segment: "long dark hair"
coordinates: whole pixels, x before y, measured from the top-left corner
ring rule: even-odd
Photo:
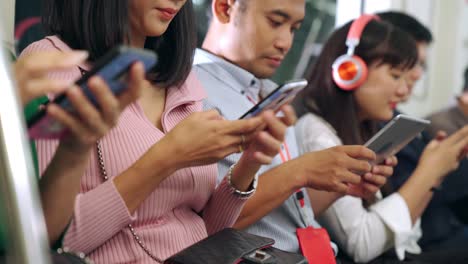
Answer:
[[[95,60],[103,55],[110,49],[116,45],[127,43],[130,35],[128,7],[128,2],[133,0],[44,0],[43,24],[47,33],[57,35],[73,49],[83,49],[89,51],[91,61]],[[181,84],[187,77],[191,69],[196,43],[195,17],[191,0],[188,0],[170,24],[166,32],[161,37],[147,37],[145,44],[145,48],[152,50],[158,54],[159,58],[158,64],[149,75],[150,80],[160,84],[165,87]]]
[[[309,85],[300,95],[299,99],[305,109],[322,117],[334,127],[343,144],[361,144],[376,132],[376,122],[371,120],[360,122],[357,113],[357,105],[353,92],[348,92],[338,88],[332,78],[332,65],[335,59],[348,51],[345,44],[351,21],[334,32],[325,44],[319,57],[308,76]],[[417,50],[415,41],[406,33],[385,22],[379,22],[374,20],[367,24],[361,38],[359,46],[355,49],[355,54],[362,58],[368,66],[375,63],[379,65],[388,64],[392,67],[405,70],[413,67],[417,61]]]

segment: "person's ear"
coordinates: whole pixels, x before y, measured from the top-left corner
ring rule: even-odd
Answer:
[[[232,17],[231,18],[233,8],[236,1],[234,0],[213,0],[212,3],[212,10],[214,18],[215,18],[221,23],[228,23],[231,21]]]

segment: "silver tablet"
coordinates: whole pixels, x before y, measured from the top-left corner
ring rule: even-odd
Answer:
[[[376,153],[377,157],[376,161],[372,164],[380,164],[388,157],[394,155],[404,147],[430,124],[429,120],[422,119],[401,114],[394,118],[377,133],[364,145]]]

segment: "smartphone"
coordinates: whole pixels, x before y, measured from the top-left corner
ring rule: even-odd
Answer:
[[[248,118],[256,116],[263,111],[268,110],[272,110],[276,112],[280,107],[291,102],[299,92],[307,86],[308,82],[304,79],[298,79],[289,81],[283,84],[278,87],[257,104],[254,106],[239,118],[240,119]]]
[[[367,142],[365,144],[366,147],[374,151],[378,158],[371,164],[373,165],[382,163],[386,158],[394,155],[398,152],[425,129],[430,125],[431,121],[401,114],[395,117],[387,124]]]
[[[96,99],[90,91],[87,85],[89,79],[94,76],[101,76],[115,95],[119,95],[125,90],[127,74],[132,64],[139,61],[143,63],[146,73],[150,70],[157,64],[157,55],[152,51],[122,46],[118,46],[107,53],[96,62],[91,70],[82,76],[75,84],[80,87],[87,98],[98,108]],[[67,132],[67,128],[51,117],[47,115],[45,108],[41,109],[27,121],[29,136],[34,139],[44,138],[49,139],[58,139],[63,137]],[[64,93],[54,99],[52,102],[58,105],[70,113],[74,113],[74,109]]]

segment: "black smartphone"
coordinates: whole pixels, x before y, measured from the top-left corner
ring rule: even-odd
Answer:
[[[268,110],[272,110],[276,112],[279,108],[285,104],[290,103],[301,90],[307,86],[308,82],[304,79],[297,80],[292,80],[287,82],[283,84],[278,87],[257,104],[240,117],[240,119],[248,118],[253,117],[259,114],[263,111]]]
[[[132,64],[139,61],[143,63],[146,73],[150,70],[157,64],[157,55],[152,51],[128,47],[129,46],[118,46],[107,53],[94,64],[93,68],[74,83],[80,87],[87,98],[97,107],[96,99],[90,91],[87,85],[88,81],[91,77],[96,75],[101,77],[107,83],[114,94],[118,95],[126,89],[126,85],[125,81],[129,70]],[[65,134],[67,129],[57,121],[47,115],[45,110],[41,109],[27,121],[28,127],[28,132],[30,137],[35,139],[40,138],[47,138],[49,139],[60,138]],[[73,114],[74,110],[65,94],[62,94],[51,101],[69,112]]]

